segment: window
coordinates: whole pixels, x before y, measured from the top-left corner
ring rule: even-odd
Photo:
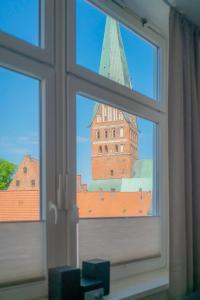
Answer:
[[[82,181],[87,187],[87,192],[83,194],[78,189],[76,197],[79,210],[79,262],[90,258],[99,257],[102,252],[99,247],[104,238],[109,238],[110,241],[116,245],[116,249],[123,248],[121,255],[110,246],[110,243],[106,243],[103,254],[105,259],[110,259],[113,264],[120,263],[133,259],[142,259],[145,254],[141,251],[136,251],[133,244],[130,243],[130,235],[121,243],[120,236],[103,236],[103,232],[99,232],[99,227],[102,219],[109,223],[104,227],[105,233],[107,226],[111,226],[114,217],[115,219],[115,226],[121,234],[120,227],[123,226],[131,232],[134,226],[134,218],[140,216],[156,216],[156,204],[159,200],[156,195],[157,183],[155,172],[157,163],[156,159],[157,155],[156,143],[157,137],[157,127],[156,123],[126,112],[126,122],[127,132],[130,128],[134,128],[139,134],[138,143],[134,143],[131,138],[125,139],[126,153],[123,152],[124,148],[123,144],[117,145],[114,141],[110,141],[109,146],[111,150],[109,157],[105,154],[108,152],[108,145],[104,146],[105,152],[98,141],[93,141],[92,137],[92,133],[96,126],[96,119],[95,112],[102,109],[103,104],[79,95],[76,95],[76,120],[77,136],[83,136],[85,143],[77,143],[76,147],[77,151],[77,177],[81,175]],[[154,249],[151,251],[159,252],[159,240],[149,232],[148,238],[154,240]],[[99,207],[99,190],[103,196],[104,202]],[[142,186],[144,190],[143,199],[141,203],[141,194],[139,191]],[[107,124],[108,128],[112,128],[114,119]],[[90,236],[94,236],[91,248]],[[115,196],[110,194],[115,189]],[[129,224],[127,221],[124,217],[129,217]],[[83,111],[88,113],[82,116]],[[87,203],[88,209],[84,210]],[[92,217],[92,222],[87,219]],[[86,212],[90,209],[90,215]],[[82,158],[84,152],[84,163]],[[89,131],[87,125],[90,124]],[[82,126],[79,124],[81,119]],[[124,114],[126,111],[120,111]]]
[[[52,43],[54,39],[53,8],[53,1],[27,0],[1,0],[0,5],[0,92],[1,96],[0,105],[1,116],[0,121],[0,167],[7,171],[7,178],[0,177],[0,299],[15,299],[17,294],[20,299],[45,298],[48,292],[47,272],[52,256],[52,250],[57,243],[55,234],[51,231],[50,238],[52,247],[47,251],[46,237],[49,227],[46,222],[52,214],[52,207],[57,202],[51,197],[56,191],[54,180],[57,176],[55,172],[55,116],[54,109],[56,104],[53,74],[55,70],[54,57],[54,47]],[[37,178],[37,184],[32,180],[30,176]],[[34,289],[31,287],[34,281]],[[51,198],[52,203],[48,202]]]
[[[16,180],[16,186],[19,187],[20,185],[20,180]]]
[[[98,129],[96,132],[96,139],[100,139],[100,131]]]
[[[106,129],[105,134],[105,138],[108,138],[108,131]]]
[[[0,175],[0,204],[16,201],[16,206],[10,205],[6,212],[0,208],[0,299],[15,299],[17,294],[23,300],[48,297],[48,267],[68,264],[80,265],[82,260],[97,257],[111,260],[111,286],[116,279],[125,278],[136,274],[166,268],[168,259],[166,251],[168,245],[167,236],[168,187],[167,182],[167,111],[165,77],[165,42],[161,36],[146,26],[141,26],[140,21],[128,16],[126,12],[110,1],[70,0],[66,1],[18,0],[1,0],[0,5],[0,112],[0,164],[8,163],[12,170],[7,182],[3,182]],[[135,133],[135,138],[129,138],[129,128]],[[16,195],[15,199],[7,198],[12,194]]]
[[[27,172],[27,167],[24,167],[23,170],[24,174],[28,173]]]
[[[122,128],[120,128],[120,137],[123,137],[124,135],[124,129]]]
[[[76,0],[76,63],[92,71],[100,74],[130,89],[141,93],[153,99],[158,100],[158,92],[157,69],[159,57],[159,50],[154,43],[148,42],[135,32],[130,30],[121,23],[97,9],[87,1],[83,0]],[[94,59],[88,59],[88,55],[83,55],[83,53],[93,53]],[[98,43],[96,36],[96,28],[102,28],[99,32]],[[116,68],[115,75],[110,69]],[[124,72],[124,77],[120,76],[121,72]],[[123,58],[124,66],[122,63],[121,56]],[[145,73],[147,76],[140,76]],[[105,59],[101,59],[103,55]],[[109,42],[112,38],[112,43]],[[116,52],[116,47],[119,50]]]
[[[152,270],[152,265],[163,268],[163,261],[167,262],[167,256],[161,245],[167,245],[167,219],[165,214],[168,203],[165,181],[167,174],[167,158],[165,154],[167,128],[164,126],[167,117],[166,102],[166,96],[163,89],[165,75],[165,44],[162,38],[147,28],[141,28],[140,23],[133,25],[131,20],[116,12],[111,16],[107,15],[105,6],[100,1],[90,4],[90,1],[76,0],[76,41],[75,45],[76,53],[71,68],[74,74],[79,74],[77,80],[69,76],[73,86],[71,90],[71,99],[76,99],[76,119],[77,136],[83,135],[85,142],[76,144],[76,174],[83,174],[83,180],[87,187],[88,198],[91,192],[93,202],[86,202],[92,211],[89,215],[81,207],[82,196],[77,193],[76,200],[79,208],[78,247],[77,251],[79,264],[83,260],[98,257],[110,259],[112,264],[112,280],[135,273],[139,270]],[[101,141],[103,152],[99,155],[100,141],[93,141],[90,137],[97,126],[96,124],[99,117],[106,123],[98,124],[106,137],[105,131],[109,131],[109,138]],[[126,230],[130,226],[128,242],[122,241],[123,235],[118,237],[112,233],[111,227],[115,232],[122,232],[123,225]],[[106,244],[115,246],[100,251],[100,243],[106,239]],[[118,201],[125,201],[118,212],[115,206]],[[90,53],[94,53],[94,60],[89,59],[82,53]],[[99,189],[104,200],[99,203]],[[106,155],[106,144],[109,148],[109,155]],[[142,188],[142,201],[138,188]],[[105,209],[107,204],[112,205],[110,209]],[[84,163],[80,160],[84,152]],[[115,193],[111,195],[111,189],[115,189]],[[93,236],[92,244],[88,239]],[[128,199],[137,198],[136,202]],[[134,241],[134,245],[130,244],[130,240]],[[114,249],[120,249],[117,254]],[[87,34],[87,41],[83,37]],[[152,240],[154,247],[150,247]],[[116,21],[113,15],[118,16]],[[82,126],[78,125],[81,119]],[[137,62],[137,68],[133,61]],[[95,193],[98,193],[95,201]],[[141,242],[140,236],[144,236]],[[75,105],[73,100],[68,99]]]

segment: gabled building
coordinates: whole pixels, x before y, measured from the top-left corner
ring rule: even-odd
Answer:
[[[39,190],[39,182],[40,178],[39,173],[40,175],[39,168],[39,161],[35,159],[34,159],[29,155],[25,155],[23,159],[19,165],[15,175],[12,180],[9,186],[8,190]]]

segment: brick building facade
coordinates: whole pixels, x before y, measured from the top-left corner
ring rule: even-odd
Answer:
[[[101,179],[124,178],[131,178],[133,175],[134,162],[138,159],[138,129],[136,119],[136,117],[104,104],[96,104],[96,113],[93,118],[91,127],[92,167],[92,176],[93,180]]]
[[[39,168],[39,161],[35,159],[34,159],[29,155],[25,155],[23,159],[19,165],[15,175],[9,186],[8,190],[39,190],[39,173],[40,175]]]

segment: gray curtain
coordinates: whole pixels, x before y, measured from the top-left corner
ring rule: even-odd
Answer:
[[[198,28],[193,25],[172,9],[170,13],[169,44],[169,172],[170,194],[170,281],[169,298],[174,300],[179,299],[188,292],[200,288],[200,33]]]

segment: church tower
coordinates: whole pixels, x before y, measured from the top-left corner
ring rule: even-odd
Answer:
[[[93,180],[102,179],[112,179],[129,178],[133,177],[133,169],[134,163],[138,158],[138,130],[136,117],[120,110],[104,104],[96,104],[94,108],[91,123],[91,136],[92,158],[92,176]],[[106,22],[103,45],[99,73],[102,75],[127,87],[132,88],[124,49],[119,26],[117,22],[110,17],[107,17]]]

